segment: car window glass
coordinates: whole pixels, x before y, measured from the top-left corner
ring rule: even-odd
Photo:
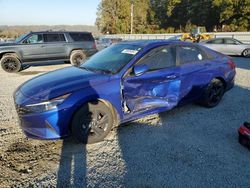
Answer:
[[[28,44],[37,43],[42,43],[43,42],[43,38],[41,34],[35,34],[31,35],[30,37],[27,37],[29,38],[25,40],[24,43],[30,43]]]
[[[225,44],[236,44],[236,42],[234,40],[230,39],[225,39]]]
[[[223,44],[223,39],[216,39],[209,42],[212,44]]]
[[[59,34],[60,40],[61,41],[66,41],[64,34]]]
[[[177,47],[178,51],[179,59],[180,66],[181,65],[188,63],[191,63],[204,60],[204,56],[202,52],[197,48],[192,46],[179,46]]]
[[[69,33],[69,34],[74,41],[93,41],[94,40],[91,34],[85,33]]]
[[[175,51],[172,47],[166,46],[162,47],[161,47],[154,49],[151,51],[143,58],[137,63],[140,64],[146,64],[149,68],[149,70],[154,70],[161,69],[173,66],[175,66]]]
[[[56,42],[65,41],[65,36],[64,38],[63,34],[46,34],[44,35],[45,39],[45,42]]]
[[[102,71],[112,73],[116,73],[120,71],[135,55],[141,51],[142,47],[140,46],[128,44],[115,44],[110,47],[105,49],[90,57],[86,62],[81,65],[82,68],[98,71]]]

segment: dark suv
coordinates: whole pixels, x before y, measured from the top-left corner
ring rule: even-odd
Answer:
[[[57,32],[53,31],[47,31],[43,32],[31,32],[27,34],[23,35],[16,39],[15,43],[8,43],[0,44],[0,62],[3,69],[8,72],[17,72],[22,70],[22,64],[29,64],[41,61],[57,60],[66,61],[70,61],[73,66],[79,66],[84,60],[86,58],[92,55],[97,52],[95,41],[91,33],[87,32],[79,32],[61,31]]]

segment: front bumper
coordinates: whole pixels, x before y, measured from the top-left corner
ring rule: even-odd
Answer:
[[[41,113],[31,114],[25,114],[27,115],[20,114],[20,110],[17,106],[17,110],[19,117],[19,123],[22,130],[27,137],[35,139],[49,140],[54,139],[59,139],[68,135],[69,131],[68,127],[69,121],[67,118],[67,109],[57,110],[57,109]]]

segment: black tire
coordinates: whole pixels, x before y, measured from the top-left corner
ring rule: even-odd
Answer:
[[[205,90],[204,97],[202,103],[202,105],[207,106],[205,107],[211,108],[217,106],[220,102],[225,92],[225,86],[221,80],[217,79],[213,79],[209,84]]]
[[[243,137],[245,136],[239,135],[238,140],[241,145],[248,147],[250,147],[250,142],[247,140],[245,140],[247,139]]]
[[[73,66],[77,66],[78,67],[85,61],[87,56],[86,55],[82,50],[76,50],[72,52],[71,53],[70,58],[70,62]]]
[[[245,49],[242,53],[243,56],[246,57],[250,57],[250,49]]]
[[[4,55],[0,61],[2,69],[5,71],[9,73],[16,73],[20,71],[22,67],[21,62],[16,55],[12,54],[8,54]]]
[[[86,104],[77,111],[73,117],[72,121],[71,126],[72,133],[75,138],[82,143],[86,144],[88,143],[89,144],[96,143],[101,141],[108,135],[115,123],[115,120],[112,113],[111,109],[103,103],[99,101],[95,101],[97,102],[90,102]]]

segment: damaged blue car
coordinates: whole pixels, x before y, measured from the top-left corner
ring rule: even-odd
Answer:
[[[225,92],[234,86],[235,73],[235,65],[229,57],[204,47],[195,44],[177,41],[138,41],[136,42],[125,42],[113,45],[97,53],[79,67],[70,67],[48,73],[34,78],[21,85],[14,93],[14,98],[22,130],[28,137],[38,139],[56,139],[66,137],[72,135],[81,142],[86,143],[94,143],[103,140],[114,126],[143,117],[147,115],[172,109],[176,106],[191,102],[197,102],[209,108],[214,107],[220,102]]]

